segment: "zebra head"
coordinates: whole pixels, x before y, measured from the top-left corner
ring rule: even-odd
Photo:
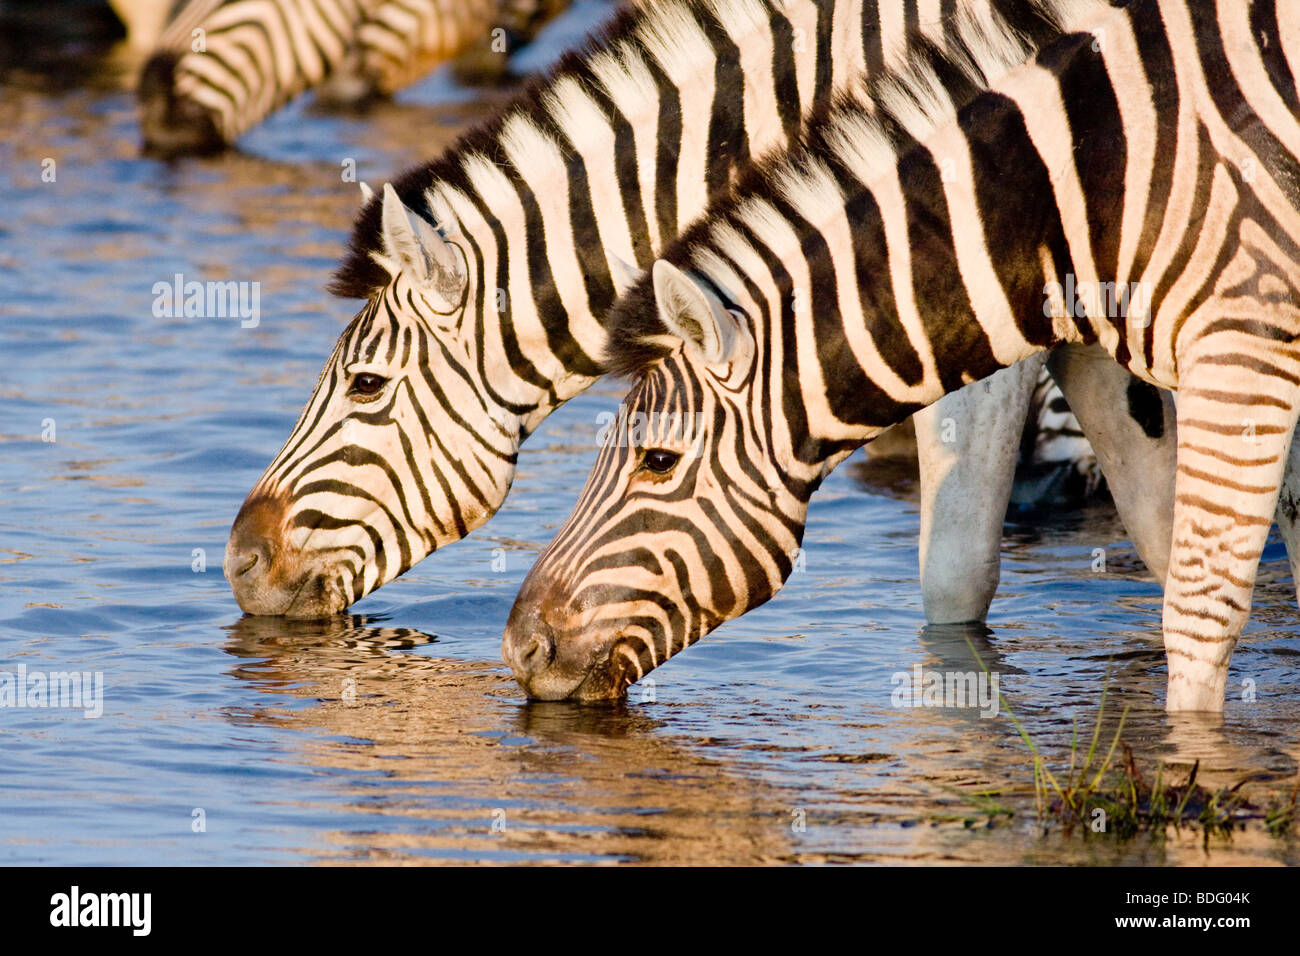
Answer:
[[[292,434],[242,505],[231,531],[223,568],[242,609],[253,614],[319,617],[334,614],[402,573],[443,544],[460,539],[496,511],[511,485],[521,433],[520,420],[491,400],[479,377],[493,373],[477,359],[474,336],[458,333],[473,282],[463,249],[405,206],[390,185],[384,188],[381,249],[373,256],[389,277],[342,334]]]
[[[153,55],[146,63],[137,86],[137,96],[140,106],[140,119],[146,155],[164,158],[187,154],[203,155],[220,152],[227,146],[227,133],[222,129],[223,119],[217,111],[177,91],[178,71],[185,55],[169,50],[163,50]]]
[[[637,376],[615,427],[611,429],[575,510],[527,575],[507,623],[501,653],[525,691],[534,699],[600,699],[620,697],[629,685],[721,624],[771,599],[789,574],[802,536],[807,503],[821,471],[799,462],[802,440],[782,430],[760,427],[757,417],[769,401],[780,402],[781,370],[767,370],[746,312],[723,304],[728,297],[662,260],[655,264],[652,283],[642,282],[620,305],[611,326],[611,370]],[[633,312],[654,319],[649,335],[624,331]]]

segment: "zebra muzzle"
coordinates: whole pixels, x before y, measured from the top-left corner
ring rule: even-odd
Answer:
[[[219,130],[213,113],[192,99],[178,94],[175,87],[178,56],[165,51],[152,57],[144,68],[137,93],[140,104],[140,120],[144,139],[143,148],[145,155],[165,159],[188,154],[203,155],[219,152],[228,146]]]
[[[531,699],[555,701],[568,699],[603,700],[620,697],[635,676],[628,680],[620,655],[611,655],[607,649],[618,642],[618,634],[611,640],[602,639],[603,629],[573,631],[551,623],[547,613],[559,613],[548,599],[552,590],[546,578],[529,576],[520,593],[503,634],[501,659],[510,666],[516,680]],[[618,665],[611,668],[612,657],[617,659]]]
[[[234,522],[226,550],[223,568],[240,608],[250,614],[266,616],[325,617],[342,610],[348,603],[329,583],[324,567],[316,567],[299,552],[287,546],[284,527],[287,509],[284,500],[278,496],[254,494],[245,503]]]
[[[557,688],[552,666],[555,661],[556,644],[553,630],[545,620],[540,607],[534,606],[524,615],[512,614],[502,639],[502,660],[510,666],[518,683],[532,698],[549,700],[562,699],[567,696],[562,685],[571,683],[563,680]]]

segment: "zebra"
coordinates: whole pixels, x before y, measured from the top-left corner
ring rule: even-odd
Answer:
[[[145,152],[159,157],[220,152],[266,117],[309,88],[331,80],[335,94],[356,101],[391,94],[495,32],[504,51],[521,44],[568,3],[557,0],[192,0],[176,7],[142,71],[138,87]]]
[[[859,97],[846,100],[799,146],[713,205],[703,220],[667,249],[610,315],[607,346],[610,371],[635,380],[625,408],[653,424],[639,442],[611,432],[574,511],[525,578],[503,637],[502,656],[533,698],[609,698],[722,623],[771,598],[789,574],[811,496],[828,472],[875,434],[965,383],[1059,344],[1098,343],[1121,365],[1154,385],[1178,390],[1173,536],[1163,609],[1168,711],[1222,711],[1231,650],[1249,613],[1256,568],[1276,512],[1295,569],[1300,466],[1290,443],[1300,406],[1300,5],[1211,0],[1134,0],[1119,9],[1103,4],[1026,63],[1022,45],[1005,30],[965,28],[966,50],[918,57],[911,67],[873,83],[874,114]],[[955,114],[943,82],[955,76],[983,90]],[[1093,289],[1073,303],[1063,289]]]
[[[254,614],[312,617],[336,613],[488,520],[510,490],[520,445],[548,414],[602,376],[603,322],[616,297],[752,158],[795,140],[807,114],[828,109],[834,95],[904,54],[919,5],[913,2],[848,0],[675,0],[621,12],[603,36],[486,124],[472,130],[443,158],[409,171],[365,202],[332,291],[367,301],[339,339],[297,424],[242,505],[232,527],[223,567],[242,610]],[[1001,493],[970,483],[952,524],[988,513],[994,561],[1030,385],[1010,375],[1011,399],[985,397],[984,446],[969,451],[990,461],[985,471],[1007,475]],[[1057,26],[1035,2],[1000,0],[995,13],[1034,43],[1056,35]],[[952,0],[944,0],[946,15],[930,25],[929,34],[942,43],[953,15]],[[957,565],[944,569],[949,580],[973,577]],[[1095,404],[1107,406],[1115,395],[1098,394]]]

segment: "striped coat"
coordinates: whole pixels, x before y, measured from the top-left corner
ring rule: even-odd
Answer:
[[[672,245],[610,318],[610,361],[636,382],[626,406],[659,426],[635,442],[611,435],[573,515],[532,569],[511,614],[502,654],[531,696],[617,697],[629,683],[720,624],[771,598],[788,574],[811,496],[827,472],[863,442],[941,396],[1045,349],[1093,342],[1146,382],[1179,390],[1172,546],[1163,613],[1170,711],[1217,711],[1223,707],[1230,654],[1248,613],[1257,564],[1276,510],[1289,546],[1297,545],[1291,439],[1300,406],[1300,7],[1261,0],[1137,0],[1117,10],[1100,3],[1074,30],[1024,63],[1024,47],[1007,30],[972,28],[965,56],[928,56],[895,76],[878,79],[868,100],[847,100],[799,147],[713,206],[704,222]],[[951,90],[988,86],[955,114]]]
[[[341,337],[296,428],[247,498],[233,526],[224,566],[240,605],[249,613],[315,616],[340,610],[486,521],[501,504],[510,486],[520,445],[549,413],[601,376],[605,318],[620,292],[729,185],[751,159],[798,139],[807,116],[828,110],[834,96],[904,57],[920,26],[940,44],[949,38],[956,3],[846,0],[683,0],[626,11],[607,33],[490,122],[468,134],[448,156],[406,173],[365,205],[354,229],[351,251],[335,278],[334,291],[367,303]],[[1000,0],[990,18],[1010,23],[1031,44],[1056,36],[1057,25],[1029,0]],[[1026,403],[1020,404],[1003,457],[990,458],[1009,486]],[[996,554],[1001,513],[989,534]]]

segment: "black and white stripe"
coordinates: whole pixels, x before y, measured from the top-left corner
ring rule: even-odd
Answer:
[[[1066,36],[1023,64],[1018,42],[1003,30],[974,29],[966,57],[930,56],[876,85],[870,102],[846,101],[799,148],[712,208],[705,222],[670,247],[610,318],[613,367],[637,378],[627,406],[652,420],[700,422],[689,442],[674,434],[653,436],[635,448],[611,435],[574,513],[529,574],[508,626],[502,654],[534,697],[609,697],[719,624],[769,599],[788,575],[811,495],[829,470],[880,431],[965,384],[1051,347],[1098,343],[1123,366],[1152,384],[1179,389],[1172,548],[1163,609],[1171,710],[1221,710],[1231,650],[1248,614],[1256,568],[1279,498],[1300,401],[1300,7],[1263,0],[1136,0],[1119,9],[1099,5]],[[1066,282],[1142,286],[1113,307],[1066,308],[1060,292]],[[975,80],[991,86],[954,115],[949,90]],[[1289,544],[1295,544],[1295,512],[1277,511]]]
[[[944,43],[953,22],[955,0],[801,0],[672,0],[624,12],[605,35],[486,125],[468,134],[446,158],[406,173],[362,210],[334,291],[369,300],[360,317],[346,330],[286,445],[254,488],[235,522],[225,565],[241,607],[254,613],[306,616],[339,610],[397,576],[438,547],[459,539],[494,513],[508,492],[520,443],[553,410],[603,373],[604,320],[619,291],[722,192],[753,157],[786,145],[803,130],[803,117],[828,110],[834,96],[858,83],[867,69],[900,62],[921,33]],[[978,1],[971,4],[1031,43],[1053,36],[1055,27],[1030,0],[1002,0],[993,7]],[[376,391],[360,393],[358,379]]]
[[[142,74],[138,90],[146,151],[159,155],[219,151],[298,95],[331,79],[339,89],[350,85],[352,98],[391,94],[501,28],[503,39],[518,41],[564,5],[556,0],[190,0],[174,12]]]

